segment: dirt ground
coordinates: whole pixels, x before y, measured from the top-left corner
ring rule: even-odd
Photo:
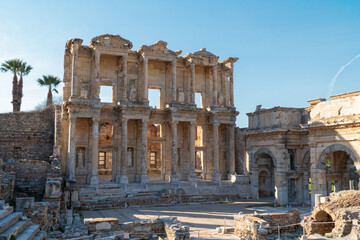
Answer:
[[[203,239],[238,239],[231,236],[220,236],[213,231],[218,227],[234,225],[234,214],[243,213],[252,213],[256,211],[257,213],[282,212],[289,210],[289,208],[272,207],[273,199],[268,199],[264,200],[252,200],[237,202],[218,203],[206,204],[183,204],[168,206],[153,206],[133,207],[113,209],[109,209],[90,211],[82,211],[81,214],[85,218],[113,217],[118,218],[120,223],[134,221],[134,219],[148,219],[160,217],[176,217],[184,224],[189,226],[191,231],[191,235],[195,237],[198,236]],[[310,208],[304,207],[298,207],[302,216],[309,215],[310,213]]]

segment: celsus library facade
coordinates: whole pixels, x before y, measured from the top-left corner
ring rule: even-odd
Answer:
[[[234,64],[239,58],[231,57],[222,60],[204,48],[193,53],[182,54],[180,50],[169,50],[165,41],[159,41],[151,45],[142,45],[138,50],[132,50],[132,42],[117,35],[105,34],[92,38],[89,45],[83,45],[83,40],[75,38],[68,41],[65,46],[63,104],[55,110],[54,156],[60,159],[63,179],[74,186],[72,200],[75,204],[90,201],[93,187],[107,195],[107,189],[132,192],[132,196],[140,199],[145,190],[154,199],[169,196],[187,201],[198,199],[226,199],[271,197],[278,205],[293,204],[314,204],[318,196],[345,189],[357,189],[359,180],[360,128],[360,91],[331,96],[329,101],[321,98],[308,101],[310,106],[299,108],[277,107],[265,110],[260,106],[253,112],[248,114],[249,124],[248,128],[236,128],[237,113],[234,103]],[[150,103],[154,92],[157,97],[156,104]]]

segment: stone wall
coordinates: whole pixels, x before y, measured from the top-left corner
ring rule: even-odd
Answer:
[[[54,136],[54,108],[45,108],[47,109],[36,111],[26,112],[6,113],[0,114],[0,158],[6,159],[32,159],[48,161],[53,152]]]
[[[280,227],[282,232],[284,232],[284,230],[292,232],[298,227],[301,220],[300,215],[298,210],[295,209],[285,213],[278,213],[256,214],[239,214],[234,216],[235,224],[235,234],[242,239],[244,238],[247,239],[258,239],[262,240],[269,239],[269,235],[278,233],[278,227]]]
[[[44,161],[32,160],[16,160],[15,162],[16,176],[16,180],[15,187],[22,192],[31,193],[42,196],[45,190],[45,185],[47,177],[47,171],[50,165],[50,164]]]
[[[350,234],[353,229],[358,225],[353,225],[353,220],[359,219],[360,215],[360,191],[350,190],[346,191],[334,192],[324,199],[324,203],[318,205],[314,207],[312,214],[304,219],[304,227],[307,235],[318,234],[325,235],[329,235],[340,238]]]

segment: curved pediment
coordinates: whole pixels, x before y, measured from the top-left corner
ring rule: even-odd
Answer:
[[[98,45],[103,46],[113,47],[127,49],[131,49],[133,45],[132,46],[132,42],[128,40],[123,38],[119,35],[103,34],[104,35],[97,36],[91,39],[91,45],[94,46]]]
[[[182,53],[183,52],[179,50],[175,52],[167,48],[167,42],[160,40],[155,43],[156,44],[150,45],[143,45],[136,51],[139,53],[146,53],[164,55],[171,55],[175,57],[176,57]]]
[[[203,48],[198,51],[193,53],[189,53],[185,55],[185,58],[191,60],[197,64],[214,64],[218,62],[219,57],[210,52],[205,49],[207,48]]]

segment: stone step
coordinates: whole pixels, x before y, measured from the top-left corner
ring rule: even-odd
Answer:
[[[12,213],[12,210],[9,209],[3,210],[4,209],[0,210],[0,219],[2,219],[6,217]]]
[[[18,235],[25,229],[32,224],[30,220],[25,220],[23,221],[19,221],[17,222],[13,225],[7,229],[7,230],[0,234],[0,240],[8,240],[10,239],[12,235],[16,237]]]
[[[42,240],[46,239],[47,235],[45,231],[41,231],[32,239],[35,240]]]
[[[0,233],[2,233],[18,221],[22,214],[21,212],[17,212],[13,213],[0,220]]]
[[[39,225],[35,224],[32,224],[27,228],[20,234],[16,237],[16,240],[30,240],[34,239],[34,238],[38,233],[40,229]]]

